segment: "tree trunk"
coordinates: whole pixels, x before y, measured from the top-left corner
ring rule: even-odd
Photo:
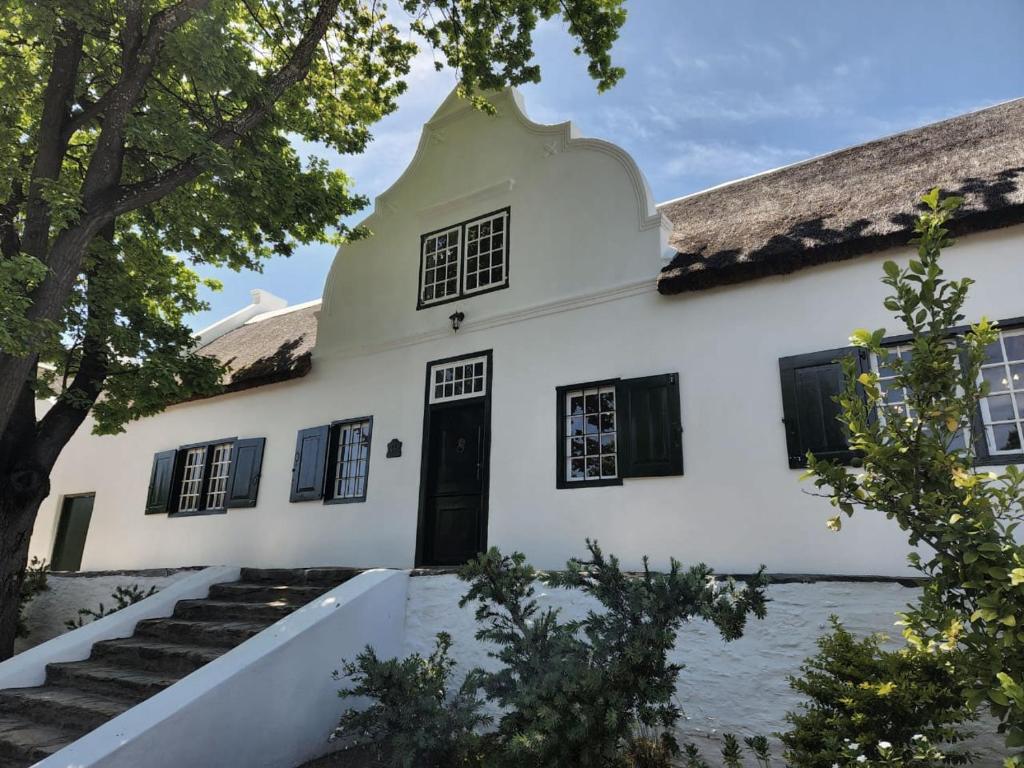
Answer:
[[[9,492],[10,477],[4,477],[0,482],[0,534],[0,661],[13,656],[19,613],[21,588],[28,559],[29,544],[34,522],[43,496],[38,495],[28,500]]]
[[[0,661],[12,655],[17,626],[20,592],[28,556],[29,543],[37,512],[42,501],[49,494],[49,472],[54,462],[40,460],[36,428],[35,399],[32,388],[25,381],[18,395],[12,418],[0,435]]]

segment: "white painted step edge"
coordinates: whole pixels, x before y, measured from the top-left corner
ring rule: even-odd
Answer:
[[[220,657],[37,764],[36,768],[173,768],[185,766],[228,768],[292,768],[329,751],[328,737],[344,708],[353,705],[336,695],[342,685],[331,677],[343,659],[350,660],[370,644],[383,659],[402,654],[408,581],[407,571],[368,570],[316,599]]]
[[[0,689],[39,686],[45,682],[46,665],[51,663],[80,661],[89,657],[94,643],[103,640],[129,637],[134,633],[137,623],[145,619],[170,617],[178,600],[206,598],[212,584],[237,581],[240,576],[240,568],[233,566],[213,566],[176,580],[153,595],[137,603],[38,645],[0,663]]]

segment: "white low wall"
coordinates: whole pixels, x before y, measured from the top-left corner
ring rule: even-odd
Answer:
[[[902,643],[895,614],[916,598],[918,590],[889,582],[820,582],[770,585],[767,619],[750,621],[742,639],[725,643],[712,624],[696,620],[683,627],[671,660],[686,665],[679,678],[676,701],[686,713],[677,734],[681,742],[694,741],[715,765],[722,733],[731,732],[740,735],[771,734],[785,729],[784,713],[796,709],[801,698],[788,687],[787,676],[798,674],[801,661],[816,652],[815,640],[827,631],[829,615],[838,615],[848,629],[859,635],[880,631]],[[476,628],[472,604],[460,610],[458,603],[467,586],[454,575],[416,576],[410,580],[406,628],[405,653],[418,652],[426,656],[433,648],[435,633],[444,630],[453,636],[452,655],[458,662],[457,681],[472,667],[495,668],[495,661],[487,656],[488,647],[473,638]],[[588,610],[601,608],[597,602],[574,590],[550,589],[538,585],[538,601],[542,608],[559,607],[563,619],[582,618]],[[996,765],[983,760],[980,765]]]
[[[113,604],[112,593],[119,587],[139,586],[144,592],[154,587],[159,591],[181,579],[195,573],[198,569],[162,569],[148,571],[53,573],[48,575],[48,590],[38,594],[26,607],[25,619],[29,632],[28,637],[18,638],[15,645],[15,652],[20,653],[67,632],[65,621],[77,619],[79,610],[85,608],[97,610],[101,602],[107,609]]]
[[[369,643],[385,658],[401,653],[408,575],[404,572],[377,570],[364,573],[334,589],[160,693],[133,708],[38,764],[37,768],[178,768],[182,766],[216,766],[226,768],[292,768],[327,751],[329,735],[347,703],[336,695],[341,685],[330,676],[343,659],[351,659]]]
[[[137,623],[145,619],[169,617],[178,601],[206,597],[212,584],[235,581],[239,578],[240,568],[231,566],[217,566],[204,569],[183,577],[154,595],[133,605],[41,644],[0,663],[0,689],[43,685],[45,681],[47,664],[83,660],[89,657],[93,644],[102,640],[128,637],[133,634]]]

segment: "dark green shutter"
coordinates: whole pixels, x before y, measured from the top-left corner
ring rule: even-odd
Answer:
[[[294,502],[321,499],[323,495],[325,467],[328,444],[329,426],[328,425],[300,430],[297,437],[295,457],[293,465],[290,501]]]
[[[619,421],[620,461],[619,473],[621,477],[641,477],[679,475],[683,474],[682,434],[678,374],[667,374],[620,381],[617,385],[617,408]]]
[[[176,450],[167,450],[154,455],[145,511],[146,514],[157,514],[166,513],[170,510],[175,464]]]
[[[854,355],[858,361],[858,371],[867,370],[867,357],[863,350],[852,348],[844,348],[779,359],[789,466],[793,468],[807,467],[806,454],[810,452],[820,459],[849,463],[854,455],[849,447],[847,431],[839,419],[842,410],[835,399],[844,389],[845,383],[840,359]]]
[[[232,450],[230,470],[225,501],[225,508],[250,507],[256,506],[265,441],[265,438],[252,438],[236,440]]]

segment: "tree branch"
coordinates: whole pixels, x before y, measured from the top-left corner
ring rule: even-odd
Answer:
[[[324,0],[309,28],[297,44],[287,62],[278,70],[266,78],[261,99],[247,108],[227,124],[209,135],[208,141],[213,145],[227,149],[263,122],[270,114],[274,105],[287,89],[305,77],[318,47],[340,5],[340,0]],[[137,183],[114,190],[113,208],[115,215],[120,215],[154,202],[169,194],[181,186],[197,178],[206,168],[206,162],[200,155],[192,155],[161,173]]]

